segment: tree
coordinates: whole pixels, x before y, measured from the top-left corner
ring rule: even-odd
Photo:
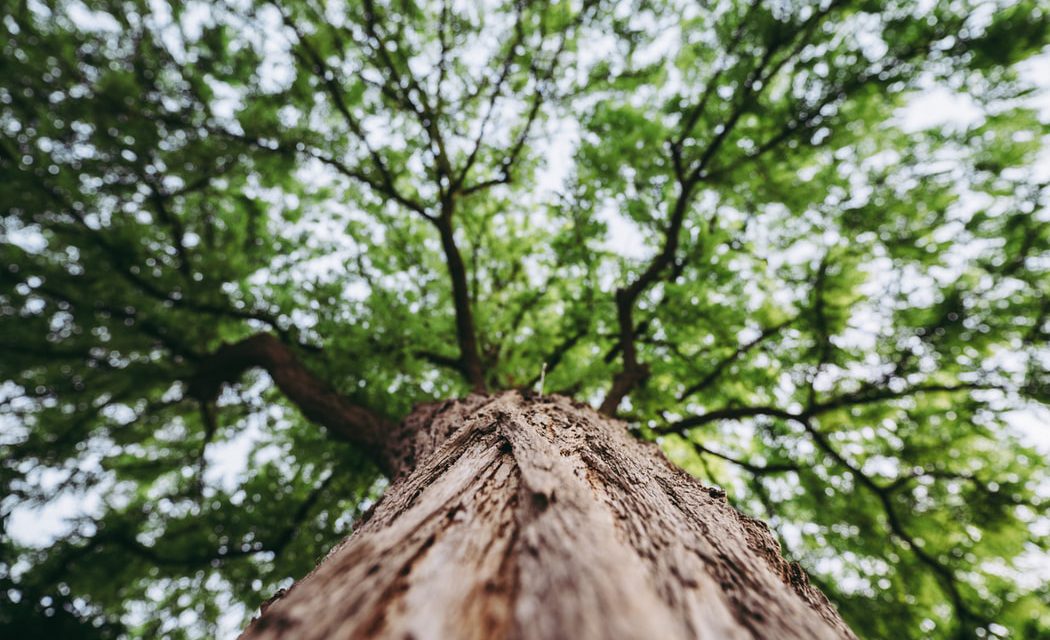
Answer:
[[[342,594],[370,607],[342,618],[372,633],[441,623],[441,602],[480,607],[463,633],[553,634],[552,623],[596,631],[849,636],[833,607],[860,637],[1036,637],[1050,633],[1050,592],[1027,568],[1046,562],[1046,462],[1014,426],[1050,403],[1050,229],[1044,161],[1049,123],[1033,79],[1046,74],[1050,13],[1040,1],[740,1],[412,2],[52,0],[8,0],[0,46],[0,334],[3,422],[0,628],[30,637],[203,637],[237,626],[277,589],[304,575],[360,521],[356,534],[250,628],[260,637],[293,623],[339,624],[306,596]],[[27,541],[6,531],[36,508],[65,501],[69,525],[51,540]],[[968,119],[916,125],[905,116],[924,95],[967,107]],[[440,519],[408,525],[417,497]],[[479,591],[437,578],[470,573]],[[774,531],[727,507],[716,489]],[[507,549],[512,564],[482,567]],[[663,454],[706,485],[661,462]],[[443,487],[463,498],[441,503]]]

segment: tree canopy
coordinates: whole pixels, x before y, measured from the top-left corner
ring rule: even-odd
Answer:
[[[1050,400],[1050,121],[1034,78],[1049,75],[1050,7],[1038,0],[783,0],[359,1],[5,0],[0,29],[0,523],[0,627],[65,637],[207,637],[235,627],[276,589],[308,571],[383,491],[383,470],[364,442],[328,425],[287,363],[392,424],[419,402],[499,389],[530,388],[570,395],[621,417],[639,437],[657,440],[674,462],[727,491],[739,508],[766,521],[863,638],[1034,637],[1050,633],[1050,590],[1044,578],[1049,540],[1047,460],[1017,430],[1018,415],[1044,416]],[[41,541],[12,535],[11,523],[51,508],[69,516],[66,528]],[[966,106],[966,119],[905,117],[924,107]]]

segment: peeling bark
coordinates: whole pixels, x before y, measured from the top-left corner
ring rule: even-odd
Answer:
[[[787,563],[766,526],[729,506],[722,491],[707,487],[667,461],[655,445],[639,442],[620,424],[559,396],[531,400],[513,392],[421,407],[401,425],[402,465],[372,516],[325,558],[315,570],[268,606],[243,634],[243,638],[602,638],[855,638],[835,610],[797,565]]]

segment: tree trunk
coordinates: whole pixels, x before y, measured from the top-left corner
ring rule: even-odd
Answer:
[[[479,396],[418,408],[393,435],[401,439],[402,465],[371,517],[283,596],[267,605],[242,638],[583,638],[605,639],[746,638],[855,638],[826,598],[810,584],[801,567],[786,562],[767,527],[729,507],[722,491],[705,486],[666,460],[656,446],[635,440],[620,423],[561,397],[526,398],[513,392],[487,397]]]

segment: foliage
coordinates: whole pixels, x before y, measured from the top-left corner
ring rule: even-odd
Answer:
[[[481,2],[354,1],[6,0],[0,27],[0,347],[2,523],[55,510],[74,515],[54,540],[0,539],[0,628],[27,637],[207,637],[231,628],[288,579],[306,573],[382,490],[380,474],[356,449],[307,421],[261,372],[248,373],[211,403],[185,392],[210,352],[260,331],[275,334],[317,374],[354,401],[396,420],[418,402],[484,389],[534,386],[545,368],[545,387],[618,411],[642,437],[658,438],[673,459],[710,482],[725,485],[740,507],[766,519],[863,637],[1034,637],[1050,634],[1050,592],[1025,566],[1047,566],[1047,465],[1013,425],[1050,404],[1050,222],[1045,165],[1050,123],[1024,65],[1049,73],[1050,11],[1039,0],[801,0]],[[918,127],[907,118],[918,98],[938,92],[975,115]]]

